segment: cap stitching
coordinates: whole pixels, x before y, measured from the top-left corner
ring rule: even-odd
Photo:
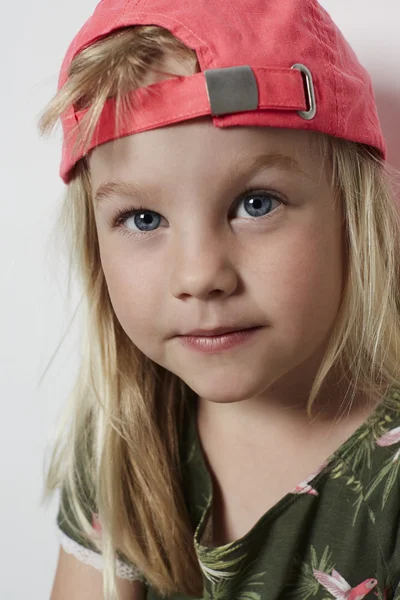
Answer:
[[[323,42],[323,40],[320,34],[320,30],[317,24],[318,14],[316,6],[314,0],[310,0],[311,16],[311,21],[313,24],[315,34],[319,40],[321,47],[325,57],[325,62],[328,67],[332,77],[334,88],[334,98],[336,109],[336,133],[338,132],[339,126],[339,115],[337,93],[337,84],[336,79],[331,61],[329,59],[328,53]],[[329,114],[330,118],[330,127],[332,130],[332,115]],[[326,114],[330,113],[326,110]]]
[[[329,61],[335,89],[334,98],[335,98],[337,121],[337,125],[336,134],[341,134],[344,128],[344,109],[343,82],[340,78],[336,76],[336,70],[331,61]],[[325,28],[328,32],[335,36],[335,38],[331,37],[331,42],[336,45],[336,52],[341,54],[337,42],[337,33],[336,24],[330,25],[328,29],[325,24]],[[327,10],[320,5],[320,8],[318,14],[322,23],[322,14],[326,14],[326,19],[331,19],[331,18]],[[342,110],[339,109],[339,93],[342,100],[340,105]],[[331,47],[331,52],[334,54]]]
[[[138,4],[143,4],[146,0],[134,0],[134,3],[133,8],[137,9],[136,8],[140,5]],[[124,17],[126,10],[126,5],[124,11],[123,15]],[[128,3],[132,1],[130,0],[128,0]]]
[[[122,14],[117,17],[118,20],[124,17],[126,13],[128,5],[130,2],[130,0],[126,0],[124,7],[122,11]],[[137,4],[142,0],[137,0],[136,4]]]
[[[135,16],[145,16],[149,15],[154,16],[160,16],[167,19],[167,20],[174,21],[178,23],[202,44],[206,47],[212,61],[213,56],[210,48],[207,43],[202,39],[184,23],[174,17],[172,17],[163,13],[152,12],[144,11],[138,11]],[[202,50],[200,48],[200,53]]]
[[[122,14],[116,16],[114,23],[115,24],[118,20],[122,18],[123,19],[125,15],[126,11],[127,8],[130,1],[131,0],[126,0],[124,7],[122,10]],[[141,1],[139,0],[138,0],[139,2]]]

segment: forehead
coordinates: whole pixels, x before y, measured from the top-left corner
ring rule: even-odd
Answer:
[[[213,125],[211,117],[195,119],[123,137],[97,147],[88,156],[93,188],[110,179],[130,180],[175,176],[197,178],[211,177],[219,173],[223,176],[241,165],[250,164],[261,155],[283,156],[287,158],[287,165],[292,164],[311,176],[320,171],[321,163],[317,158],[311,142],[312,134],[307,131],[260,127],[240,127],[218,128]]]

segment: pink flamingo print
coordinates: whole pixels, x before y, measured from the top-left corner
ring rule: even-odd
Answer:
[[[93,512],[92,515],[92,520],[91,524],[94,530],[94,533],[92,537],[93,541],[100,547],[98,548],[102,548],[102,528],[100,519],[98,514]]]
[[[376,444],[382,447],[390,446],[396,443],[400,442],[400,427],[396,427],[383,435],[376,441]],[[398,449],[393,458],[393,462],[397,461],[400,455],[400,449]]]
[[[318,491],[313,488],[309,483],[312,480],[323,470],[328,463],[328,461],[326,461],[314,472],[304,480],[298,484],[295,488],[292,493],[297,494],[308,494],[312,495],[317,496],[319,495]]]
[[[92,513],[92,526],[95,530],[97,533],[101,535],[101,524],[97,513]]]
[[[378,583],[376,579],[366,579],[365,581],[353,588],[350,585],[334,568],[331,576],[321,571],[313,569],[313,572],[316,580],[328,591],[333,595],[336,600],[362,600]]]

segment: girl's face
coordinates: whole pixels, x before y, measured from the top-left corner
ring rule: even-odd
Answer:
[[[299,393],[315,374],[338,311],[342,290],[342,215],[340,203],[335,202],[328,180],[329,175],[309,149],[309,135],[306,131],[255,127],[215,128],[209,116],[121,138],[98,147],[92,153],[89,160],[102,264],[115,313],[127,335],[143,353],[184,380],[199,396],[214,402],[231,402],[263,396],[288,384]],[[250,340],[228,350],[208,354],[186,347],[178,336],[199,328],[206,329],[234,326],[263,326]],[[111,225],[118,212],[142,209],[135,215],[126,215],[118,226]],[[126,184],[123,192],[112,181]]]

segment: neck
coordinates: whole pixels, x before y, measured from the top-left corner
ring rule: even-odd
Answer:
[[[352,399],[353,392],[345,381],[333,373],[326,379],[313,404],[310,417],[308,410],[308,404],[313,380],[306,378],[303,372],[303,380],[289,377],[276,382],[257,396],[232,403],[218,403],[206,398],[198,397],[198,416],[204,424],[207,423],[215,432],[228,433],[250,432],[256,438],[259,431],[262,438],[269,428],[295,428],[298,432],[302,431],[308,436],[311,430],[323,432],[331,428],[338,422],[345,423],[350,429],[362,423],[375,409],[377,402],[361,393],[356,393]]]

